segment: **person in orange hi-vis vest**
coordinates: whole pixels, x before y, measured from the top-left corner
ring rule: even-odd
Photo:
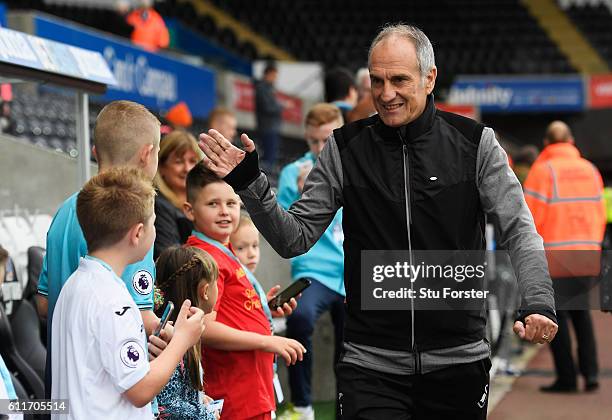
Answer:
[[[127,23],[133,26],[133,30],[131,35],[131,39],[133,43],[153,52],[159,49],[168,47],[169,43],[169,32],[162,17],[152,6],[152,0],[140,0],[141,8],[136,9],[129,14],[126,19]]]
[[[551,344],[557,378],[553,384],[540,388],[545,392],[573,392],[577,390],[577,375],[573,359],[568,320],[571,319],[578,342],[578,363],[580,374],[585,378],[585,391],[598,390],[598,369],[595,339],[588,304],[578,299],[593,283],[593,278],[599,275],[600,269],[601,248],[606,222],[605,202],[603,196],[603,182],[600,174],[593,164],[580,156],[569,127],[561,121],[554,121],[549,125],[544,140],[545,147],[531,168],[524,185],[525,199],[533,215],[537,231],[543,239],[551,276],[554,280],[557,304],[558,334]]]

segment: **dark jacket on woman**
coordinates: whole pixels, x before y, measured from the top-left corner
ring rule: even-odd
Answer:
[[[155,221],[156,235],[154,246],[154,257],[156,260],[163,250],[173,245],[180,245],[184,244],[191,233],[193,229],[193,223],[186,218],[183,212],[176,208],[169,199],[165,197],[159,190],[155,200],[155,211],[156,217]]]

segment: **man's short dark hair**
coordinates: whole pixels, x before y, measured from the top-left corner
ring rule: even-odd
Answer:
[[[278,70],[277,66],[275,62],[267,62],[264,68],[263,74],[266,75],[271,72],[277,72]]]
[[[356,88],[354,77],[350,71],[344,68],[338,67],[326,72],[325,79],[325,90],[326,102],[332,102],[345,99],[349,95],[350,87]]]
[[[215,173],[211,171],[204,165],[203,161],[201,161],[191,169],[187,176],[187,201],[193,205],[201,190],[208,185],[213,183],[224,182],[222,178],[218,177]]]

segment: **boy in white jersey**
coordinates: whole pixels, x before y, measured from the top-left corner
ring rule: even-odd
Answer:
[[[159,356],[150,364],[147,357],[145,329],[139,311],[120,276],[127,265],[142,259],[152,246],[155,236],[153,204],[154,191],[150,180],[138,169],[114,168],[91,179],[80,192],[77,201],[77,216],[87,243],[88,254],[62,289],[53,314],[52,355],[52,399],[69,399],[70,409],[69,419],[152,419],[149,403],[162,389],[187,350],[198,342],[204,328],[202,311],[192,306],[188,300],[182,304],[176,323],[173,339]]]

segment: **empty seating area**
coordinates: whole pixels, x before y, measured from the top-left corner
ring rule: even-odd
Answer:
[[[484,0],[426,0],[408,2],[399,0],[376,2],[365,0],[326,0],[324,7],[317,1],[288,2],[281,0],[261,0],[253,3],[240,0],[215,0],[215,4],[280,46],[295,54],[300,60],[323,61],[327,66],[342,65],[354,69],[366,64],[368,46],[377,31],[384,23],[402,21],[415,24],[423,29],[434,43],[441,80],[447,83],[457,74],[567,73],[575,71],[549,38],[518,0],[502,0],[493,2]]]
[[[64,92],[39,88],[33,84],[16,84],[13,88],[14,97],[10,105],[10,116],[6,132],[20,138],[26,139],[38,146],[65,153],[73,157],[78,156],[76,141],[76,104],[74,95]],[[101,106],[94,104],[90,104],[90,120],[91,128]]]
[[[565,11],[572,20],[593,46],[601,55],[608,65],[612,67],[612,14],[609,8],[602,3],[596,4],[585,3],[580,5],[574,4],[570,5]]]

